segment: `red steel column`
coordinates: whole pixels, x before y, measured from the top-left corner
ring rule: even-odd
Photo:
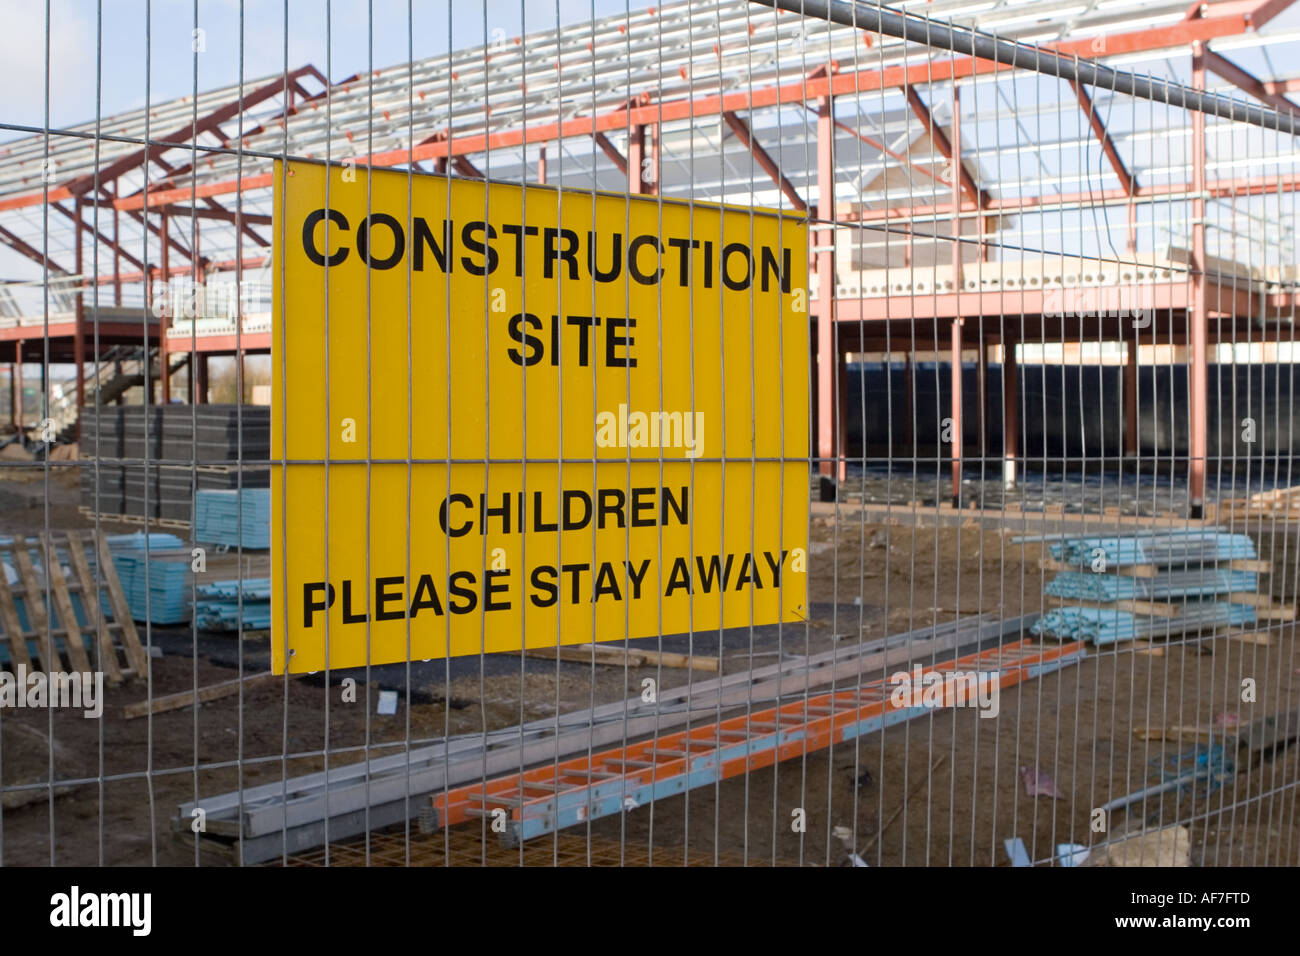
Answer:
[[[15,342],[15,355],[13,369],[13,382],[14,392],[12,401],[11,412],[14,425],[18,428],[22,429],[24,416],[23,409],[23,361],[22,354],[24,342],[20,340]]]
[[[119,210],[114,205],[113,210],[113,264],[114,286],[114,305],[119,308],[122,304],[122,289],[120,261]],[[149,278],[145,276],[146,286]]]
[[[657,128],[653,130],[645,125],[637,125],[629,129],[627,163],[628,191],[633,194],[654,195],[658,192],[659,170],[659,136]],[[652,139],[647,143],[648,132]]]
[[[835,272],[833,246],[835,230],[823,226],[815,231],[813,241],[820,251],[815,254],[815,267],[818,278],[817,327],[817,450],[820,473],[825,476],[844,477],[845,463],[837,460],[836,432],[838,368],[840,361],[834,323]],[[831,222],[835,216],[833,139],[835,134],[832,100],[828,97],[819,100],[817,127],[817,172],[818,194],[816,218],[824,222]]]
[[[170,404],[170,385],[169,362],[167,351],[167,330],[169,326],[170,298],[170,258],[169,249],[170,223],[168,213],[164,210],[161,214],[161,274],[163,302],[161,308],[155,310],[158,314],[158,341],[160,384],[160,404]],[[146,354],[146,366],[150,363]]]
[[[915,418],[913,371],[913,359],[911,351],[905,355],[904,374],[905,408],[904,423],[904,445],[907,449],[908,457],[914,460],[916,456],[913,425]]]
[[[1138,403],[1139,357],[1140,347],[1138,333],[1134,330],[1133,341],[1126,343],[1126,360],[1124,374],[1124,409],[1125,413],[1124,434],[1124,455],[1137,456],[1139,447],[1138,442]]]
[[[84,234],[82,201],[79,196],[74,203],[74,214],[76,218],[75,233],[75,270],[77,274],[77,289],[75,297],[74,346],[76,413],[77,417],[75,431],[78,441],[81,436],[81,410],[85,403],[85,351],[83,274],[84,270]]]
[[[1207,447],[1208,368],[1208,300],[1206,284],[1205,187],[1206,137],[1204,112],[1194,111],[1192,117],[1193,200],[1191,208],[1193,240],[1191,271],[1193,285],[1192,308],[1187,320],[1190,326],[1189,385],[1190,451],[1189,478],[1190,518],[1201,518],[1204,512]],[[1204,46],[1197,41],[1193,46],[1193,88],[1205,89]]]
[[[953,239],[952,248],[952,281],[958,315],[951,322],[951,398],[950,413],[952,432],[951,454],[952,464],[952,493],[954,504],[958,502],[961,489],[962,445],[962,332],[961,301],[962,278],[961,271],[961,218],[955,214],[952,220]],[[959,209],[962,201],[961,182],[962,154],[959,89],[954,83],[951,147],[952,154],[951,184],[954,209]]]
[[[191,354],[191,372],[194,377],[195,389],[193,400],[195,404],[206,404],[209,379],[209,353],[196,351]]]

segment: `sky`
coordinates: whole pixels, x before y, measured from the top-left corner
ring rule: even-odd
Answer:
[[[365,70],[370,63],[379,68],[408,63],[413,43],[415,60],[541,31],[653,5],[645,0],[409,0],[399,0],[196,0],[0,0],[0,123],[39,127],[45,125],[48,45],[48,112],[50,126],[58,128],[94,120],[98,95],[103,116],[192,93],[202,91],[240,82],[241,19],[244,81],[249,82],[284,70],[287,10],[289,69],[310,63],[337,81]],[[0,141],[26,134],[0,129]]]

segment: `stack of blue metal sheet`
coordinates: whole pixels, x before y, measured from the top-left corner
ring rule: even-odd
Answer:
[[[114,535],[107,539],[115,568],[133,619],[163,625],[180,623],[190,619],[190,593],[191,553],[176,536],[167,534],[137,535]],[[101,605],[107,605],[107,596],[101,596]]]
[[[220,545],[250,549],[267,549],[270,545],[270,493],[268,488],[246,488],[225,490],[201,490],[196,492],[193,523],[195,542]]]
[[[233,631],[241,629],[254,630],[270,628],[270,610],[271,582],[269,578],[250,579],[221,581],[202,585],[197,590],[198,597],[195,603],[195,618],[198,628],[214,631]]]

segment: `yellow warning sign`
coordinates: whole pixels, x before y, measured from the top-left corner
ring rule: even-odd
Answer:
[[[273,669],[296,672],[581,643],[804,619],[809,431],[809,346],[806,225],[766,211],[307,163],[276,166],[272,417]]]

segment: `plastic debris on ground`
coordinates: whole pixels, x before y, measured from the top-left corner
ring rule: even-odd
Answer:
[[[1049,774],[1034,767],[1025,766],[1020,768],[1021,779],[1026,795],[1031,797],[1045,796],[1057,799],[1063,798]]]
[[[1075,867],[1082,866],[1088,859],[1090,855],[1090,849],[1087,845],[1068,843],[1057,844],[1057,864],[1064,867]]]
[[[1004,847],[1013,867],[1019,868],[1032,866],[1031,861],[1024,843],[1022,839],[1017,837],[1004,839]]]

